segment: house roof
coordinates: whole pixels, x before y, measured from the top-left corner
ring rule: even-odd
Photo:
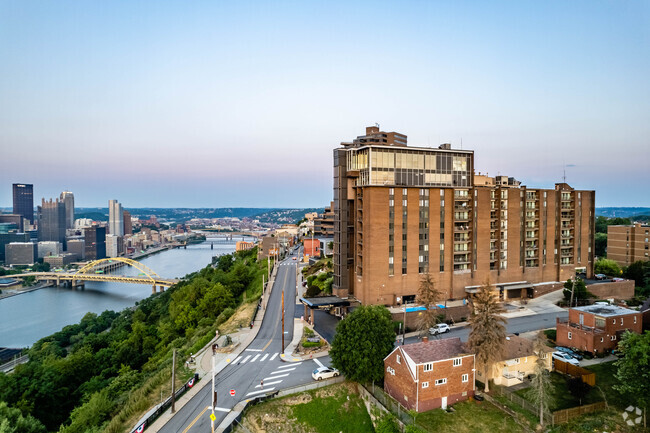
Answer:
[[[449,338],[447,339],[435,340],[424,342],[409,344],[400,347],[416,364],[428,363],[456,357],[462,354],[467,354],[468,352],[464,345],[459,338]]]
[[[574,310],[591,313],[597,315],[606,317],[610,317],[631,314],[637,313],[637,311],[626,308],[613,305],[607,305],[593,304],[593,305],[571,308]]]
[[[535,355],[534,348],[534,342],[525,338],[513,335],[506,337],[506,341],[504,346],[503,359],[507,360]],[[552,352],[551,348],[544,346],[543,350],[546,352]]]

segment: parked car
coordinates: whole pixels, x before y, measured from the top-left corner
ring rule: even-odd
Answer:
[[[339,376],[340,373],[337,369],[329,367],[323,367],[318,368],[312,372],[312,377],[314,380],[321,381],[321,380]]]
[[[594,278],[597,280],[603,280],[607,278],[608,277],[604,274],[595,274]]]
[[[429,333],[432,335],[440,334],[450,332],[450,328],[448,324],[437,324],[436,326],[429,329]]]
[[[576,366],[579,366],[579,362],[578,360],[563,352],[553,352],[552,354],[552,358],[558,360],[566,362]]]
[[[558,351],[568,354],[570,356],[579,360],[583,360],[583,356],[571,349],[564,347],[559,346],[561,347],[556,347],[555,350]]]
[[[612,281],[615,282],[625,281],[625,279],[623,278],[615,277],[617,278],[612,278]]]

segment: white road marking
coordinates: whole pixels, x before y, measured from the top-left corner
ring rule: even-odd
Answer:
[[[247,357],[242,361],[241,362],[242,364],[247,362],[248,359],[251,358],[252,355],[245,356]]]
[[[265,384],[267,385],[272,385],[277,384],[282,382],[282,380],[277,380],[279,381],[269,382]],[[262,385],[259,385],[255,386],[255,388],[260,388],[261,386]]]
[[[294,367],[299,365],[303,363],[301,362],[296,362],[298,363],[294,363],[278,367],[278,369],[284,369]]]
[[[245,349],[245,351],[260,352],[262,352],[262,349]]]
[[[226,412],[230,412],[231,410],[231,409],[216,407],[213,409],[216,411]]]
[[[267,352],[260,360],[260,362],[263,362],[269,355]]]
[[[319,367],[326,367],[317,359],[313,359],[313,361],[319,365]]]
[[[275,375],[269,376],[271,377],[264,378],[264,380],[272,380],[277,379],[283,377],[289,376],[288,372],[287,374],[281,375]]]
[[[271,387],[273,388],[263,389],[258,391],[254,391],[247,394],[246,395],[246,396],[250,396],[256,394],[267,392],[271,391],[275,389],[275,387]]]
[[[275,353],[270,359],[270,361],[274,360],[278,355],[278,353]]]
[[[251,363],[256,361],[261,355],[262,354],[256,354],[258,355],[254,355],[256,356],[250,361]]]
[[[240,356],[236,358],[233,362],[233,363],[237,363],[238,361],[242,359],[242,356]]]
[[[281,369],[283,370],[278,369],[274,372],[271,374],[277,374],[286,372],[291,371],[296,369],[296,367],[292,367],[294,368],[289,368]]]

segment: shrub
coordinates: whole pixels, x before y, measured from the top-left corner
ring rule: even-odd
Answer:
[[[314,335],[314,331],[311,329],[307,327],[305,327],[304,330],[304,334],[309,337],[313,336]]]
[[[321,347],[322,345],[322,341],[314,342],[313,342],[306,341],[302,343],[302,346],[305,348],[317,347]]]
[[[555,341],[556,341],[557,334],[556,329],[550,329],[543,331],[545,336],[550,340]]]

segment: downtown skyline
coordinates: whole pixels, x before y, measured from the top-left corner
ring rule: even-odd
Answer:
[[[79,207],[104,207],[110,198],[118,197],[125,207],[323,207],[332,200],[332,150],[377,121],[383,130],[408,134],[409,145],[437,147],[441,142],[476,152],[476,172],[513,176],[529,187],[547,187],[565,179],[573,188],[596,190],[596,206],[650,206],[648,195],[639,194],[640,186],[649,184],[650,77],[650,7],[646,2],[494,3],[487,5],[472,3],[381,2],[279,3],[272,6],[254,2],[228,4],[167,2],[163,5],[154,2],[80,5],[74,2],[18,2],[0,4],[0,54],[4,60],[0,75],[0,186],[0,208],[11,205],[11,183],[34,183],[34,201],[57,196],[63,190],[73,191]]]

